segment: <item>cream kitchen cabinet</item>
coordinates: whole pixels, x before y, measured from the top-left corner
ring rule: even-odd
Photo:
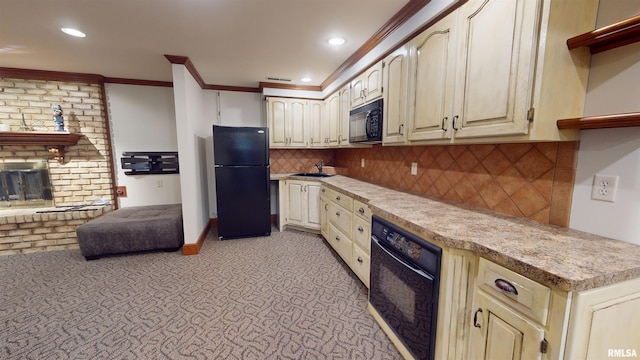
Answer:
[[[280,210],[284,212],[284,216],[282,229],[289,227],[296,227],[311,230],[321,230],[320,193],[320,183],[316,181],[292,180],[286,180],[284,186],[284,199],[280,199],[282,203],[286,204],[286,208]]]
[[[498,0],[471,0],[411,41],[410,100],[409,120],[411,124],[408,136],[411,143],[459,143],[576,140],[579,132],[558,130],[555,119],[581,116],[583,108],[589,56],[588,52],[569,52],[566,48],[566,35],[593,28],[597,1],[588,0],[589,3],[533,0],[514,0],[507,4]]]
[[[409,59],[408,46],[404,46],[395,51],[383,60],[383,88],[387,90],[384,92],[383,139],[383,144],[404,144],[406,140],[406,125],[408,80]]]
[[[639,350],[640,314],[640,279],[634,279],[590,290],[567,292],[545,286],[490,261],[480,257],[475,285],[474,304],[472,308],[468,353],[473,354],[483,354],[482,359],[603,359],[611,357],[611,351]]]
[[[381,97],[383,92],[383,79],[382,68],[383,66],[381,61],[379,61],[357,77],[351,81],[351,88],[350,92],[351,96],[351,110],[371,101]]]
[[[309,122],[309,115],[308,100],[300,99],[278,98],[270,97],[267,100],[267,118],[269,126],[270,148],[294,148],[307,147],[308,143],[307,139]]]
[[[323,202],[323,210],[327,213],[323,217],[324,222],[320,228],[326,227],[326,233],[322,234],[328,242],[364,284],[369,288],[371,211],[366,204],[338,191],[323,186],[321,190]]]
[[[325,123],[324,118],[325,114],[324,107],[325,109],[324,102],[320,101],[314,101],[312,100],[308,101],[309,113],[309,147],[326,147],[325,134],[326,132],[325,127]]]
[[[339,93],[337,92],[327,98],[324,103],[325,108],[324,127],[324,132],[323,139],[325,147],[335,147],[339,145],[340,115],[340,100]]]
[[[349,119],[349,114],[351,109],[350,90],[350,83],[342,87],[338,92],[339,96],[339,121],[338,144],[341,147],[346,147],[350,146],[349,139],[350,124]]]

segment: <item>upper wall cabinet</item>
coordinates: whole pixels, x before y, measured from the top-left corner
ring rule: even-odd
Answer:
[[[565,43],[567,33],[578,33],[594,27],[598,0],[588,0],[584,2],[568,1],[517,0],[506,2],[499,0],[471,0],[412,40],[409,92],[409,127],[408,140],[412,143],[450,143],[575,140],[579,136],[576,131],[562,132],[555,125],[556,118],[579,116],[582,112],[588,74],[589,52],[568,52]]]
[[[269,127],[270,143],[270,148],[298,148],[307,146],[307,129],[309,122],[309,116],[308,101],[301,99],[273,98],[267,98],[267,115]]]
[[[324,105],[324,101],[315,101],[311,100],[308,101],[309,115],[309,141],[308,143],[310,147],[324,147],[326,142],[326,133],[324,117],[325,117]]]
[[[378,98],[382,96],[383,89],[382,84],[383,80],[382,67],[382,62],[380,61],[371,67],[355,79],[351,81],[351,109],[356,108],[362,105]]]
[[[406,137],[406,130],[405,126],[407,110],[407,89],[409,61],[408,47],[404,46],[395,51],[384,59],[383,64],[383,86],[386,90],[384,94],[383,139],[383,144],[401,144],[405,143]]]

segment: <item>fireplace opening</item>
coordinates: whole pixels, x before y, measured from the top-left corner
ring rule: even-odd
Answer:
[[[24,208],[47,207],[53,206],[53,202],[52,189],[49,176],[48,164],[45,160],[40,162],[0,163],[0,208]]]

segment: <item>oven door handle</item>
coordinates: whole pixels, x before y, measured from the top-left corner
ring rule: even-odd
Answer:
[[[428,279],[433,280],[434,278],[433,276],[418,268],[404,261],[392,253],[388,250],[381,244],[379,239],[372,235],[372,239],[380,249],[382,249],[384,252],[397,261],[407,268],[408,268],[416,273],[421,276]]]

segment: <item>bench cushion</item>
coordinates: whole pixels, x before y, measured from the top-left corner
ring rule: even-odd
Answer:
[[[163,205],[141,206],[122,208],[108,213],[98,218],[79,226],[76,230],[78,241],[82,255],[88,258],[95,258],[102,255],[123,253],[150,250],[177,250],[184,244],[183,226],[181,204]]]

